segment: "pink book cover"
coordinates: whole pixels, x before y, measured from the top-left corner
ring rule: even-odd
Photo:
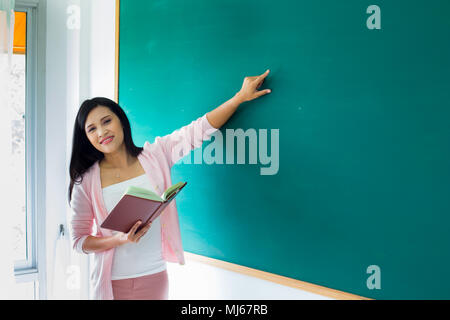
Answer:
[[[125,194],[113,209],[101,225],[102,228],[128,233],[134,224],[140,219],[143,223],[137,230],[138,231],[150,221],[154,221],[164,210],[166,207],[177,195],[184,187],[187,183],[185,182],[176,192],[163,202],[142,198],[136,196]]]

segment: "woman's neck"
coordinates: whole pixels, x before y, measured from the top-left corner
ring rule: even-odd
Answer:
[[[135,163],[136,159],[136,158],[132,156],[127,152],[125,148],[122,149],[112,153],[104,154],[104,158],[100,161],[100,166],[101,164],[102,168],[109,169],[126,169],[133,165]]]

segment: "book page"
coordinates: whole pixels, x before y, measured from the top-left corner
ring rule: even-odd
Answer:
[[[143,198],[160,202],[164,201],[161,197],[152,191],[144,188],[133,186],[129,186],[126,191],[125,194]]]
[[[169,199],[172,195],[174,193],[181,187],[182,187],[184,183],[182,182],[178,182],[180,183],[177,183],[168,188],[163,194],[162,197],[163,200],[165,200]]]

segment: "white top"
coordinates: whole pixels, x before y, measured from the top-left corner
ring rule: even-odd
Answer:
[[[115,248],[112,266],[112,280],[117,280],[122,279],[133,278],[160,272],[166,269],[166,262],[162,256],[160,216],[153,221],[150,228],[138,243],[126,243]],[[128,187],[131,185],[148,189],[156,192],[145,173],[143,175],[102,188],[103,196],[108,215],[118,202]],[[115,230],[113,234],[117,233]]]

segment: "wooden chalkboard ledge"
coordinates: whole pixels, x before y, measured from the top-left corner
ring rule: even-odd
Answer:
[[[215,259],[184,251],[186,260],[190,260],[203,263],[228,270],[270,281],[275,283],[310,292],[316,294],[339,300],[372,300],[372,299],[341,291],[302,281],[278,275],[239,265]]]

